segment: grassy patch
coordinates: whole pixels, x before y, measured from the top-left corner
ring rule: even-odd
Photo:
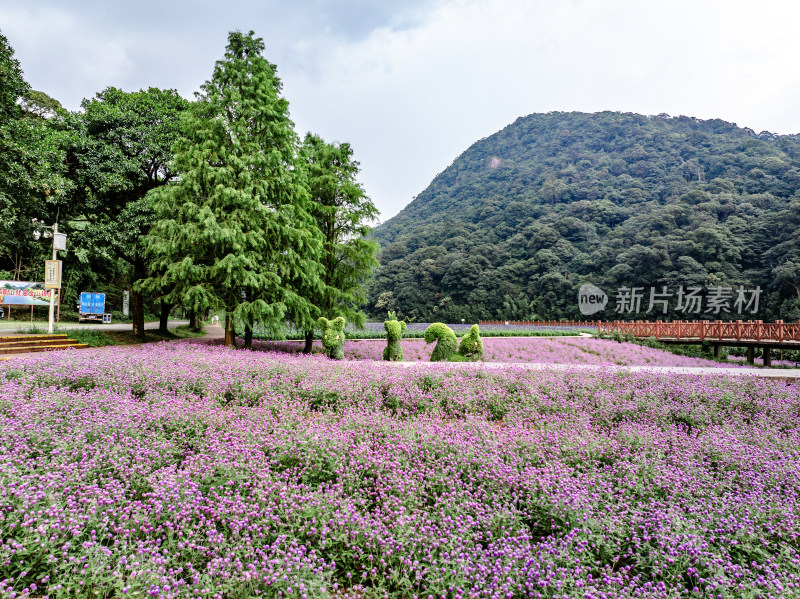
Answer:
[[[139,344],[187,338],[196,338],[204,336],[206,330],[194,331],[187,325],[182,325],[176,328],[170,329],[167,333],[163,333],[156,329],[146,330],[144,339],[139,338],[130,331],[115,331],[107,333],[114,341],[118,345]]]
[[[79,343],[84,343],[91,347],[99,347],[113,345],[117,344],[109,335],[103,331],[87,329],[72,329],[74,330],[61,331]]]
[[[54,327],[54,334],[65,334],[80,343],[84,343],[92,347],[99,347],[115,345],[126,345],[157,342],[168,340],[203,337],[205,333],[204,327],[199,331],[192,330],[189,325],[182,325],[171,329],[165,334],[156,329],[146,330],[144,339],[135,336],[131,330],[121,331],[113,331],[90,328],[75,329],[71,328]],[[31,335],[47,334],[47,328],[34,324],[20,332],[20,334]]]
[[[65,334],[79,343],[86,344],[91,347],[97,347],[115,345],[115,341],[104,331],[89,329],[64,329],[56,324],[53,329],[53,334]],[[20,334],[29,335],[39,335],[48,334],[47,327],[33,324],[28,327],[20,331]]]
[[[175,338],[196,338],[203,337],[206,332],[204,326],[198,331],[193,330],[189,325],[181,325],[171,330]]]

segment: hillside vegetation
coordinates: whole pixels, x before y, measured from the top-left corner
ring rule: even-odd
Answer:
[[[591,282],[609,293],[608,306],[592,318],[637,318],[637,313],[616,313],[615,295],[620,287],[643,287],[640,318],[739,318],[733,305],[738,287],[762,290],[757,311],[744,310],[743,318],[800,320],[800,136],[759,133],[719,120],[604,112],[532,114],[475,143],[440,174],[404,210],[374,231],[381,245],[380,264],[369,293],[369,308],[376,316],[395,308],[402,316],[449,322],[482,318],[580,318],[576,294],[583,283]],[[677,297],[671,297],[667,314],[647,312],[650,287],[663,291],[674,293],[681,287],[700,286],[705,300],[713,287],[731,288],[730,311],[706,312],[707,301],[695,315],[678,309]]]

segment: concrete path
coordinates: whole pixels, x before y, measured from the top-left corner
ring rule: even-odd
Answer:
[[[225,330],[221,325],[217,324],[210,324],[204,326],[205,333],[202,339],[209,339],[213,340],[218,339],[224,339],[225,335]]]
[[[386,365],[394,365],[398,367],[428,367],[444,364],[472,368],[479,368],[483,367],[496,369],[519,368],[529,370],[581,371],[594,372],[645,372],[657,374],[698,375],[715,376],[742,377],[752,376],[760,378],[800,380],[800,369],[780,369],[734,368],[655,366],[580,365],[576,364],[520,363],[480,362],[462,362],[458,363],[438,362],[380,362]]]

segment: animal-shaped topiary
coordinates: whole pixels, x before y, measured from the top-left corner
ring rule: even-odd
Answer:
[[[345,320],[342,316],[329,320],[323,316],[318,319],[318,325],[322,330],[323,334],[322,339],[322,343],[329,358],[337,360],[344,359],[343,347],[345,336],[344,332]]]
[[[387,346],[384,350],[383,355],[383,360],[388,361],[403,361],[404,359],[400,341],[402,337],[403,332],[406,328],[406,322],[397,320],[394,312],[388,312],[389,320],[384,321],[384,325],[387,332]]]
[[[483,357],[483,344],[479,332],[479,328],[477,324],[471,326],[471,330],[462,338],[458,350],[458,355],[465,359],[467,361],[480,361]]]
[[[458,340],[453,330],[443,323],[432,323],[426,330],[424,334],[424,339],[428,344],[437,339],[437,343],[431,355],[431,361],[446,361],[457,352]]]

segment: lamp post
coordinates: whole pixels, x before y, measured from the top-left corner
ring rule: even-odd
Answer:
[[[59,233],[57,222],[51,226],[45,225],[33,217],[32,222],[34,227],[33,238],[38,241],[43,235],[46,239],[52,237],[53,241],[52,252],[52,261],[57,261],[57,250],[66,250],[66,234]],[[48,334],[52,334],[54,329],[54,314],[56,287],[60,290],[61,280],[61,273],[59,267],[57,286],[50,289],[49,300]],[[44,230],[49,228],[51,231]]]

